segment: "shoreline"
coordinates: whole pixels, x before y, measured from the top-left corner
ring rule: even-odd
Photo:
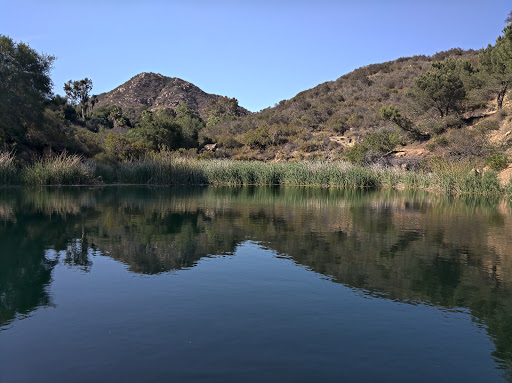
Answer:
[[[512,196],[512,183],[500,184],[498,173],[492,170],[476,170],[471,162],[432,161],[421,168],[410,170],[388,167],[356,165],[345,162],[263,162],[227,160],[201,160],[170,156],[165,153],[156,153],[142,160],[108,164],[85,161],[80,157],[71,155],[47,158],[28,166],[18,167],[12,163],[0,169],[1,187],[25,187],[29,186],[54,187],[156,186],[256,186],[279,187],[286,186],[349,189],[371,189],[422,190],[437,193]]]

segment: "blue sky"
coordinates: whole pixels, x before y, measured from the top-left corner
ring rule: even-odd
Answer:
[[[55,92],[62,94],[63,83],[70,79],[92,78],[94,84],[93,93],[109,91],[140,72],[155,72],[189,81],[207,92],[236,97],[241,105],[253,111],[265,108],[325,81],[333,80],[358,67],[416,54],[431,54],[454,47],[479,49],[494,41],[504,27],[504,20],[512,8],[510,0],[413,0],[307,1],[279,0],[242,1],[188,0],[176,1],[154,0],[81,0],[0,0],[0,33],[27,43],[38,51],[56,56],[52,76]]]

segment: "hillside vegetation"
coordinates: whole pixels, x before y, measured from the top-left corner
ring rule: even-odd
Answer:
[[[239,106],[235,98],[208,94],[189,82],[153,73],[142,73],[110,92],[92,96],[93,83],[89,78],[64,83],[65,98],[52,94],[49,73],[54,60],[52,56],[39,54],[24,43],[17,43],[7,36],[0,36],[0,145],[6,168],[23,166],[62,157],[63,153],[74,154],[101,167],[143,161],[155,153],[199,159],[225,158],[276,162],[293,161],[347,161],[357,165],[380,165],[428,171],[442,163],[463,161],[478,172],[489,168],[499,172],[507,168],[511,157],[512,107],[510,91],[512,83],[512,17],[508,16],[506,27],[496,41],[480,51],[453,49],[430,56],[419,55],[360,68],[333,81],[324,83],[257,113],[251,113]],[[510,178],[507,169],[502,178]]]
[[[367,133],[380,128],[393,128],[394,122],[386,121],[380,112],[381,108],[391,105],[414,120],[419,130],[442,130],[436,124],[452,127],[465,125],[464,119],[452,118],[439,119],[434,115],[420,110],[414,103],[410,94],[418,77],[429,69],[432,63],[447,59],[466,60],[476,66],[478,61],[478,52],[455,49],[432,56],[416,56],[383,63],[370,65],[356,70],[333,81],[324,83],[300,93],[291,99],[282,101],[273,107],[243,118],[209,127],[200,133],[203,142],[217,142],[230,157],[249,159],[254,158],[263,160],[318,159],[336,159],[346,155],[346,149],[361,141]],[[464,109],[473,111],[469,115],[483,115],[487,109],[487,103],[491,98],[482,92],[465,100]],[[408,140],[403,137],[403,142],[412,142],[415,136]]]

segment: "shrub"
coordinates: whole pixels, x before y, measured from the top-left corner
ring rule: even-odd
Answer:
[[[468,159],[478,157],[482,158],[491,153],[495,149],[489,142],[483,133],[477,130],[459,129],[450,132],[449,139],[450,144],[449,147],[450,155],[455,158],[464,159]]]
[[[78,151],[89,157],[92,157],[102,152],[103,148],[103,139],[102,135],[94,133],[86,129],[79,127],[75,127],[72,132],[73,132],[73,138],[76,144],[77,150]]]
[[[438,137],[436,137],[431,140],[430,141],[426,146],[427,150],[432,151],[434,151],[436,147],[441,146],[441,147],[445,147],[449,145],[449,142],[446,137],[442,136]]]
[[[258,148],[263,149],[270,144],[270,139],[268,129],[266,126],[260,126],[260,127],[248,131],[244,136],[244,143],[249,146]]]
[[[442,118],[428,118],[420,122],[418,126],[418,130],[427,135],[439,135],[447,131],[447,129],[460,127],[462,123],[461,119],[454,115],[449,115]]]
[[[108,129],[112,127],[108,120],[101,118],[92,118],[86,122],[86,128],[91,131],[96,133],[100,131],[102,129]]]
[[[369,164],[373,163],[387,153],[393,150],[400,141],[400,136],[395,130],[381,129],[368,133],[361,142],[356,144],[346,151],[346,157],[349,162],[356,164]]]
[[[108,133],[104,141],[103,146],[105,156],[108,161],[114,163],[140,157],[147,149],[147,148],[142,142],[134,140],[118,134]]]
[[[480,131],[485,132],[493,130],[498,130],[500,129],[500,125],[498,121],[497,120],[485,119],[478,124],[477,127]]]
[[[504,169],[508,166],[508,159],[505,155],[501,154],[491,154],[486,158],[485,162],[487,166],[496,171],[500,171]]]
[[[496,114],[496,118],[501,121],[502,121],[507,117],[507,113],[508,114],[506,109],[500,109]]]

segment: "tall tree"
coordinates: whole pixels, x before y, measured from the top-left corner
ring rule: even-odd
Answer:
[[[181,141],[179,144],[180,147],[185,148],[198,147],[198,135],[199,131],[205,127],[205,123],[198,114],[196,114],[193,110],[188,108],[182,101],[175,112],[177,112],[175,122],[180,126],[181,136]]]
[[[23,141],[25,133],[29,127],[37,127],[42,123],[45,104],[52,95],[52,84],[49,74],[54,60],[53,56],[38,53],[27,45],[21,42],[17,43],[7,36],[0,35],[0,140],[9,145]]]
[[[441,62],[436,62],[432,63],[430,69],[416,79],[415,85],[410,94],[420,107],[425,110],[434,109],[443,117],[451,112],[459,112],[466,95],[466,91],[463,80],[466,75],[473,72],[473,68],[469,62],[451,59],[447,59]]]
[[[91,112],[91,114],[98,100],[97,95],[93,95],[90,100]]]
[[[494,46],[490,45],[479,53],[479,66],[483,73],[487,74],[487,82],[489,87],[493,90],[496,95],[497,106],[500,110],[503,105],[504,98],[508,90],[512,85],[512,11],[507,20],[510,23],[503,29],[503,35],[498,37]]]
[[[70,80],[64,84],[64,90],[68,99],[71,103],[80,107],[82,116],[82,120],[86,121],[85,120],[86,112],[89,107],[90,93],[93,87],[92,80],[85,78],[85,79],[74,81]]]

